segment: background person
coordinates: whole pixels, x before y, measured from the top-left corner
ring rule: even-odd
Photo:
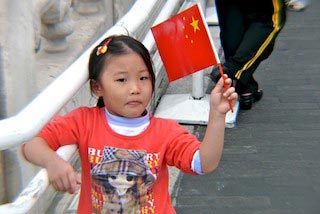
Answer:
[[[259,87],[258,83],[253,76],[254,73],[262,61],[268,58],[273,50],[277,36],[285,24],[286,14],[286,9],[284,0],[245,0],[241,1],[235,0],[216,0],[215,4],[219,21],[221,44],[224,52],[225,62],[223,66],[224,71],[228,76],[234,80],[236,91],[240,96],[239,100],[241,109],[251,109],[253,103],[261,99],[263,92]],[[218,69],[214,68],[211,74],[211,78],[216,82],[220,77]]]

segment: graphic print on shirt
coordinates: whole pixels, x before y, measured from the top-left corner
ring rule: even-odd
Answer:
[[[92,184],[92,191],[93,213],[102,213],[107,214],[111,213],[134,214],[140,214],[140,211],[146,209],[154,209],[154,207],[147,207],[153,204],[148,201],[153,201],[152,193],[150,190],[151,185],[155,182],[156,177],[152,173],[148,165],[147,156],[147,152],[140,150],[131,150],[108,147],[104,147],[102,158],[91,170]]]

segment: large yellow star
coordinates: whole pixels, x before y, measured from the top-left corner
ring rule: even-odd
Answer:
[[[194,34],[198,29],[200,32],[200,29],[198,25],[199,20],[195,20],[193,16],[192,17],[192,23],[191,21],[190,26],[191,24],[194,30]]]

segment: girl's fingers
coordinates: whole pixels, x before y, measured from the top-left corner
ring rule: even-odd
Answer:
[[[222,94],[226,97],[227,97],[231,95],[231,94],[235,92],[235,88],[234,87],[230,87]]]
[[[75,193],[78,189],[78,185],[82,183],[81,182],[80,179],[77,178],[77,174],[74,172],[75,173],[70,173],[65,175],[65,176],[57,178],[51,181],[50,182],[57,191],[66,192],[66,191],[70,193],[71,194]]]
[[[79,188],[79,184],[81,184],[81,179],[75,171],[73,171],[69,173],[68,172],[67,177],[65,183],[64,183],[67,190],[70,194],[76,193],[77,192]]]
[[[221,92],[221,90],[225,90],[231,86],[232,81],[225,73],[224,77],[221,77],[217,83],[213,90],[215,92]]]
[[[68,176],[67,183],[65,184],[69,185],[65,187],[69,187],[67,189],[67,191],[72,194],[75,192],[76,192],[77,188],[77,175],[74,173],[70,173]]]
[[[77,184],[81,184],[81,177],[77,175],[77,179],[76,177],[77,181]]]
[[[232,100],[233,104],[238,100],[238,94],[234,92],[234,93],[231,94],[228,98],[228,100]]]
[[[57,179],[55,180],[52,182],[51,182],[55,190],[65,192],[66,190],[65,186],[64,185],[62,180],[61,179]]]

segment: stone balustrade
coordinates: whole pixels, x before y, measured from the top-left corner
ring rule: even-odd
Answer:
[[[74,21],[71,17],[71,13],[75,12],[83,16],[87,16],[101,12],[112,12],[112,14],[105,14],[105,17],[113,22],[113,23],[125,13],[128,9],[128,7],[134,3],[134,0],[123,1],[117,0],[114,1],[102,0],[38,0],[35,6],[37,9],[35,16],[36,20],[34,26],[36,34],[35,39],[36,51],[39,51],[39,48],[43,48],[46,52],[55,53],[65,51],[68,47],[67,37],[74,32]],[[42,38],[42,42],[40,42],[40,37]],[[112,11],[111,9],[107,7],[112,7]]]
[[[118,19],[128,11],[134,0],[123,1],[119,0],[35,0],[31,1],[11,0],[0,0],[0,7],[0,59],[0,120],[17,114],[25,106],[45,87],[84,51],[90,43],[94,41]],[[25,162],[21,156],[20,147],[0,151],[0,204],[6,203],[13,200],[21,190],[37,172],[37,168]],[[88,92],[86,88],[81,92],[65,107],[67,111],[78,105],[85,105],[88,101]],[[49,196],[44,196],[42,208],[46,210]],[[92,24],[93,20],[97,22]]]

